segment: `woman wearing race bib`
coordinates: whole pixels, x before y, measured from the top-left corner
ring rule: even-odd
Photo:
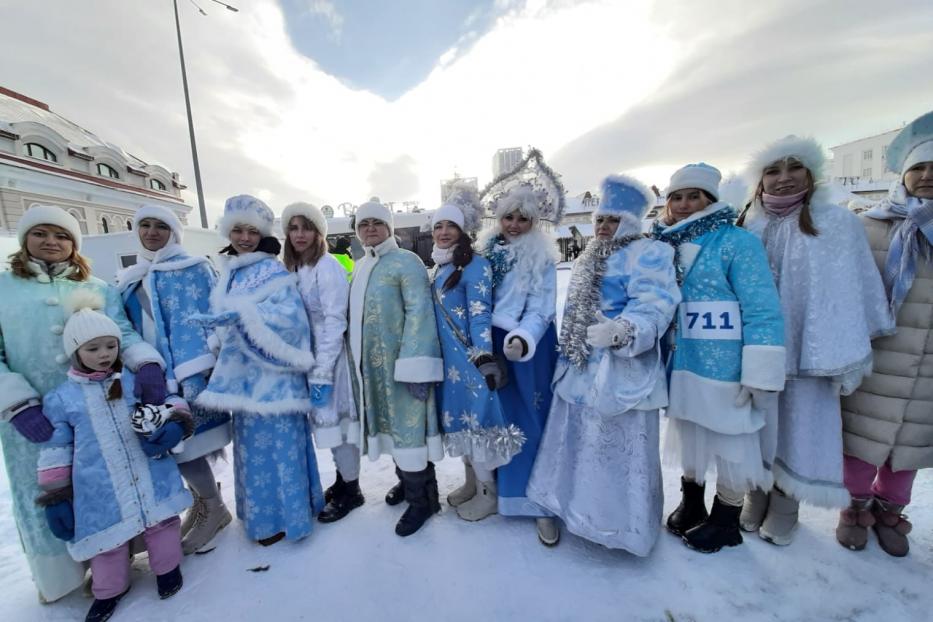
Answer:
[[[644,557],[651,551],[660,530],[663,496],[659,450],[659,408],[667,404],[666,381],[659,342],[667,330],[680,300],[673,264],[673,250],[665,244],[643,237],[640,224],[654,197],[641,183],[624,176],[613,176],[603,181],[600,204],[593,214],[596,236],[575,262],[561,328],[559,358],[554,380],[554,398],[528,489],[529,498],[559,516],[571,532],[594,542]]]
[[[784,329],[778,296],[763,246],[756,237],[734,225],[736,213],[732,206],[719,200],[720,171],[706,163],[690,164],[673,173],[667,192],[666,213],[653,225],[652,236],[675,247],[676,270],[683,300],[669,336],[669,362],[670,382],[665,461],[682,468],[680,505],[667,519],[667,529],[682,538],[687,546],[708,553],[743,543],[738,521],[746,491],[771,487],[770,464],[774,456],[777,392],[784,388]],[[711,513],[707,513],[704,500],[706,474],[716,468],[716,490]]]
[[[872,338],[893,332],[894,326],[883,285],[863,228],[855,214],[828,201],[816,180],[823,179],[824,154],[821,146],[813,140],[789,136],[765,147],[753,157],[746,176],[755,189],[750,206],[739,221],[763,241],[778,290],[785,324],[786,382],[778,404],[779,421],[776,455],[773,466],[774,487],[767,493],[762,488],[747,494],[740,522],[745,531],[757,531],[762,538],[779,546],[791,543],[798,520],[799,500],[829,508],[843,508],[849,505],[849,495],[843,483],[843,456],[840,396],[852,393],[872,370]]]

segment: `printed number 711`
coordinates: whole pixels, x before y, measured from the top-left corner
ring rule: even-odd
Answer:
[[[719,329],[730,330],[735,328],[730,321],[730,312],[724,312],[719,315],[720,323],[717,327],[713,321],[713,315],[710,311],[702,314],[695,312],[687,312],[686,314],[689,320],[688,325],[688,329],[693,329],[698,319],[701,317],[703,318],[703,323],[699,328],[709,330]]]

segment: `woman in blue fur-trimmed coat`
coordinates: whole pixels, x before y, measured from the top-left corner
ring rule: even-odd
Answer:
[[[554,398],[528,489],[528,497],[560,517],[571,532],[608,547],[623,549],[641,557],[650,553],[660,530],[663,496],[659,449],[659,408],[666,405],[667,393],[660,343],[680,300],[673,265],[673,251],[668,245],[645,238],[641,232],[641,219],[651,204],[651,194],[642,184],[625,176],[613,176],[604,181],[600,204],[593,214],[596,235],[575,263],[561,329],[560,356],[554,378]]]
[[[134,216],[134,227],[142,247],[137,264],[117,273],[117,283],[128,318],[144,339],[155,347],[166,361],[166,373],[169,390],[178,393],[192,404],[204,389],[216,360],[208,342],[210,331],[187,322],[188,316],[209,311],[209,294],[217,279],[207,258],[189,255],[181,246],[183,235],[182,223],[170,209],[149,204],[139,209]],[[184,451],[174,457],[194,497],[194,504],[182,525],[184,554],[190,554],[209,543],[216,533],[227,525],[232,518],[220,495],[208,456],[223,449],[231,440],[230,415],[225,412],[193,407],[195,436],[186,443]]]
[[[652,236],[676,248],[677,272],[683,298],[678,318],[670,334],[668,428],[664,460],[682,469],[682,502],[667,520],[667,528],[693,548],[707,553],[742,543],[738,522],[745,493],[758,487],[769,488],[776,440],[773,432],[777,414],[777,392],[784,388],[784,329],[779,300],[763,246],[756,237],[734,225],[736,213],[730,204],[719,201],[720,171],[703,163],[686,165],[673,174],[669,187],[665,214],[653,225]],[[704,499],[706,473],[715,466],[717,476],[712,514],[707,515]]]
[[[195,318],[203,324],[215,328],[221,346],[208,386],[197,398],[197,406],[233,413],[237,516],[244,522],[248,536],[266,546],[283,539],[296,540],[311,534],[313,517],[323,506],[323,497],[311,435],[308,414],[310,403],[308,372],[313,368],[310,325],[294,276],[275,258],[281,247],[272,235],[273,213],[263,202],[246,194],[228,199],[218,230],[232,242],[226,250],[231,254],[211,295],[211,315]]]

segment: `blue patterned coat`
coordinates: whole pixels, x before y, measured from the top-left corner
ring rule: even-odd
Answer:
[[[756,236],[730,224],[701,235],[680,246],[680,260],[685,276],[681,288],[683,299],[675,323],[669,363],[669,404],[666,414],[670,417],[691,421],[716,432],[732,434],[753,433],[764,425],[764,414],[747,402],[741,408],[734,403],[742,386],[769,391],[783,390],[785,374],[784,326],[777,292],[764,248]],[[719,210],[732,208],[724,203],[716,203],[684,220],[664,229],[663,235],[675,232]]]
[[[54,427],[53,437],[40,449],[38,468],[41,480],[43,472],[70,470],[75,518],[75,537],[66,545],[74,560],[83,561],[120,546],[160,522],[177,515],[191,505],[192,497],[183,485],[175,460],[167,457],[150,458],[143,452],[140,440],[130,424],[134,403],[132,374],[125,372],[122,378],[124,399],[108,401],[106,396],[113,378],[97,381],[71,374],[66,382],[46,395],[43,401],[44,411]]]
[[[308,374],[314,363],[311,347],[311,330],[307,314],[297,287],[296,274],[288,272],[281,263],[268,253],[254,252],[230,258],[223,267],[222,273],[211,295],[211,310],[214,315],[235,318],[216,328],[220,349],[215,367],[206,388],[195,401],[197,405],[224,412],[240,412],[264,415],[305,414],[310,410]]]
[[[145,340],[155,346],[166,362],[166,378],[169,391],[178,393],[192,404],[204,388],[216,360],[208,344],[210,330],[187,321],[194,314],[210,312],[209,297],[217,279],[207,258],[189,256],[178,244],[171,244],[156,253],[152,261],[141,260],[138,264],[120,272],[117,277],[117,287],[121,294],[128,319]],[[179,462],[185,462],[220,449],[230,442],[229,414],[195,408],[193,414],[197,436],[186,443],[185,451],[177,457]]]

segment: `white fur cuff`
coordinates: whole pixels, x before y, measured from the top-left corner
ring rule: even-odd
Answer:
[[[748,387],[768,391],[780,391],[784,389],[785,375],[786,355],[784,346],[746,345],[742,351],[742,361],[741,384]]]
[[[155,348],[145,341],[141,341],[124,349],[121,354],[121,359],[124,365],[132,371],[138,371],[141,366],[148,363],[157,363],[164,371],[165,367],[164,360]]]
[[[397,382],[418,383],[431,382],[443,382],[444,376],[443,359],[432,357],[410,357],[397,359],[395,363],[394,380]]]
[[[507,344],[512,337],[519,337],[527,343],[528,351],[516,362],[526,362],[530,360],[534,357],[536,350],[536,341],[529,331],[518,327],[506,334],[504,341]]]

